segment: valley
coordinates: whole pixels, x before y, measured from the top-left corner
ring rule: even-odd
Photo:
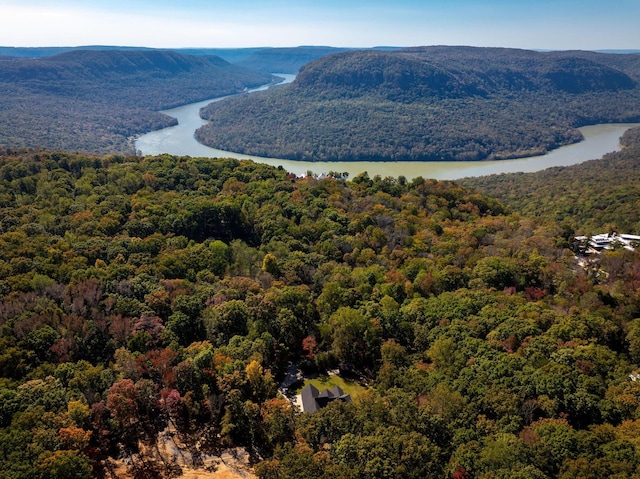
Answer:
[[[629,123],[617,123],[586,126],[578,129],[584,140],[552,150],[544,155],[512,160],[500,160],[476,162],[461,162],[443,161],[439,162],[401,161],[390,162],[380,161],[298,161],[279,158],[267,158],[208,147],[197,141],[194,135],[196,130],[208,122],[200,117],[200,110],[223,99],[219,98],[182,106],[160,112],[178,120],[177,125],[144,134],[134,140],[136,151],[143,155],[152,155],[166,153],[196,157],[224,157],[240,159],[247,159],[274,166],[280,166],[299,176],[303,176],[310,172],[320,175],[330,172],[347,173],[351,178],[366,171],[370,176],[395,177],[402,175],[409,179],[420,177],[450,180],[466,177],[491,175],[493,174],[537,171],[556,166],[567,166],[598,158],[605,154],[620,149],[619,138],[629,129],[639,124]],[[285,84],[293,80],[294,75],[276,74],[285,78]]]

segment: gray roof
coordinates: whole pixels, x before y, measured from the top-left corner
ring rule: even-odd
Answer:
[[[308,384],[301,392],[302,406],[302,410],[305,412],[314,412],[319,408],[315,400],[319,393],[317,389],[312,384]]]
[[[309,384],[301,391],[302,407],[303,412],[314,412],[325,406],[330,402],[336,400],[341,400],[347,402],[351,402],[351,398],[349,394],[345,394],[340,387],[336,386],[330,390],[326,389],[321,392],[311,384]]]

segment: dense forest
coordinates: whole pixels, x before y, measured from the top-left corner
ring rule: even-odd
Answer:
[[[196,135],[199,141],[213,147],[262,156],[311,161],[481,160],[531,156],[582,139],[575,127],[604,122],[640,121],[640,55],[619,55],[584,52],[561,52],[543,53],[521,50],[460,47],[421,47],[394,51],[349,51],[328,55],[304,65],[295,81],[286,88],[247,97],[235,98],[205,108],[201,115],[211,123],[200,128]]]
[[[305,47],[281,48],[268,48],[257,50],[250,55],[237,61],[236,64],[249,68],[263,71],[271,73],[278,73],[297,74],[303,65],[329,54],[352,50],[347,48],[324,47],[314,46],[309,46]]]
[[[162,109],[242,91],[247,87],[257,86],[274,81],[271,75],[230,64],[215,56],[191,56],[165,51],[76,50],[42,58],[0,57],[0,146],[17,147],[38,147],[98,153],[134,153],[132,138],[136,135],[175,124],[175,119],[156,112]]]
[[[239,160],[178,157],[90,156],[76,153],[7,149],[0,154],[0,465],[3,479],[115,477],[116,467],[126,467],[133,478],[174,477],[185,469],[161,454],[160,442],[168,440],[193,470],[200,470],[205,458],[236,446],[248,451],[260,479],[349,478],[640,478],[640,259],[637,252],[616,249],[581,267],[570,248],[572,232],[548,216],[529,219],[504,202],[452,182],[359,175],[353,178],[296,178],[279,168]],[[291,363],[310,376],[336,369],[361,387],[350,403],[336,401],[315,413],[299,413],[277,387]],[[607,157],[607,168],[620,172],[614,181],[626,192],[635,188],[640,151],[629,134],[625,152]],[[619,221],[592,202],[583,206],[605,224]],[[592,185],[578,180],[567,193],[586,194]],[[618,192],[611,183],[599,200],[612,202]],[[629,225],[639,224],[637,207],[627,211]]]
[[[587,162],[569,167],[557,167],[534,173],[505,174],[463,179],[461,183],[498,199],[510,209],[528,217],[535,217],[561,224],[566,230],[588,235],[600,233],[614,232],[635,234],[640,231],[640,218],[637,214],[640,204],[640,127],[626,131],[621,140],[621,144],[626,146],[623,150],[605,155],[602,159]]]

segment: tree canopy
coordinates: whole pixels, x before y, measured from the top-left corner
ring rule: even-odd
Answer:
[[[309,161],[468,161],[514,158],[536,155],[582,139],[577,127],[598,123],[640,121],[640,63],[636,54],[616,55],[582,52],[539,52],[511,49],[456,47],[420,47],[389,51],[367,50],[342,52],[324,56],[303,66],[294,83],[283,88],[245,97],[229,99],[203,109],[202,116],[210,122],[198,130],[196,137],[200,142],[216,148],[261,156]]]
[[[180,466],[161,455],[158,445],[168,437],[193,467],[231,447],[246,448],[260,478],[305,477],[463,477],[496,478],[635,477],[640,466],[639,423],[640,294],[638,251],[605,252],[592,267],[582,268],[566,245],[566,230],[549,216],[531,219],[489,196],[452,182],[359,175],[351,179],[294,177],[281,168],[231,159],[207,159],[163,155],[143,158],[29,150],[3,150],[0,159],[0,467],[6,477],[100,477],[120,458],[134,477],[175,477]],[[337,369],[363,385],[366,391],[349,403],[336,401],[312,414],[300,412],[277,389],[291,363],[310,375]],[[631,145],[619,158],[622,169],[627,155],[639,157]],[[637,179],[629,173],[616,180],[627,187]]]
[[[0,57],[0,134],[0,147],[33,147],[79,151],[104,154],[110,153],[135,154],[132,137],[175,124],[175,120],[157,111],[180,105],[240,92],[246,88],[269,83],[273,79],[272,75],[232,65],[215,56],[192,56],[169,51],[153,50],[75,50],[41,58]]]

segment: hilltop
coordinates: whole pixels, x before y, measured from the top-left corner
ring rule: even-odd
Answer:
[[[274,81],[271,75],[230,64],[217,56],[192,56],[169,51],[75,50],[41,58],[0,57],[0,87],[4,90],[0,102],[0,145],[60,148],[100,153],[115,152],[133,153],[130,137],[173,124],[174,120],[155,111],[162,109],[242,91],[245,87],[252,87]]]
[[[427,97],[445,98],[484,97],[509,92],[535,92],[543,90],[572,93],[625,90],[635,88],[635,83],[628,73],[637,75],[636,65],[629,65],[629,73],[580,55],[568,53],[542,54],[531,51],[505,49],[461,47],[423,47],[390,52],[380,51],[360,51],[326,56],[308,65],[301,70],[297,84],[300,89],[310,91],[326,91],[329,86],[332,92],[339,91],[338,95],[371,92],[399,101],[408,102]]]
[[[525,50],[461,47],[417,47],[390,51],[367,50],[342,52],[324,56],[305,65],[294,82],[287,88],[219,103],[204,110],[202,116],[212,122],[198,131],[197,137],[201,142],[218,148],[264,156],[303,160],[334,160],[347,161],[370,160],[475,160],[513,158],[538,154],[582,139],[576,127],[603,122],[633,121],[640,119],[640,56],[573,52],[543,53]]]

